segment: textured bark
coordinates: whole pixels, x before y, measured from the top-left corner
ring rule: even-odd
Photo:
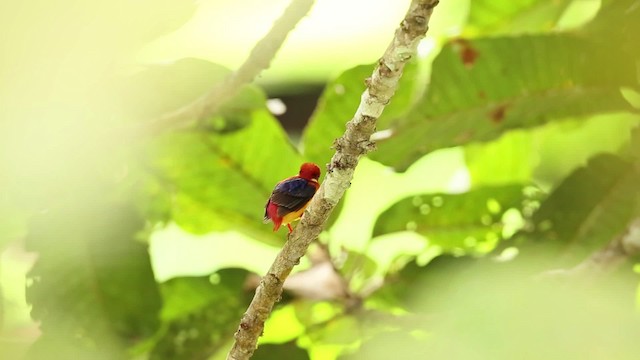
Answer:
[[[370,140],[375,129],[377,120],[395,92],[405,65],[416,53],[418,43],[425,36],[433,9],[437,4],[438,0],[414,0],[390,44],[374,70],[372,76],[366,80],[367,88],[362,95],[360,104],[353,118],[347,123],[345,134],[334,142],[336,152],[332,158],[324,181],[298,225],[259,284],[252,302],[242,318],[235,336],[235,342],[227,358],[233,360],[249,359],[254,353],[258,339],[263,331],[265,322],[282,293],[283,284],[293,268],[305,254],[311,242],[317,238],[330,214],[349,186],[360,157],[375,148],[375,144]]]

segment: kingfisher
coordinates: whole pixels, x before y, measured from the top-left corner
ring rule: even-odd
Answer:
[[[301,165],[298,176],[290,177],[279,182],[275,187],[265,206],[264,222],[267,223],[271,220],[274,224],[273,231],[277,231],[283,224],[287,225],[290,234],[293,230],[290,224],[301,217],[320,185],[318,180],[321,173],[320,169],[315,163],[305,163]]]

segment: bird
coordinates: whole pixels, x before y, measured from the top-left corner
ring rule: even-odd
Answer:
[[[287,178],[277,183],[270,196],[265,206],[264,224],[273,221],[273,232],[278,231],[282,224],[287,225],[290,234],[293,230],[290,223],[297,220],[301,217],[309,203],[320,186],[319,179],[321,172],[319,167],[313,163],[303,163],[300,168],[298,175]]]

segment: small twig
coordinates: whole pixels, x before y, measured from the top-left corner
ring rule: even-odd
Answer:
[[[283,284],[293,268],[305,254],[311,242],[317,238],[330,214],[349,186],[360,157],[374,149],[375,145],[370,139],[375,129],[376,121],[394,94],[406,63],[415,55],[418,44],[426,33],[433,8],[437,5],[438,0],[413,0],[405,17],[371,77],[365,81],[367,88],[362,95],[360,104],[353,118],[347,123],[345,134],[334,142],[336,152],[331,160],[326,177],[300,222],[274,261],[271,267],[263,278],[248,309],[242,318],[235,336],[235,342],[227,357],[228,360],[240,360],[249,359],[255,351],[258,338],[262,333],[265,322],[282,293]]]
[[[293,0],[281,16],[274,24],[268,33],[257,43],[244,63],[235,71],[208,92],[193,102],[179,109],[143,125],[141,130],[148,134],[152,134],[169,129],[187,126],[207,118],[213,114],[226,102],[238,94],[243,86],[252,82],[263,70],[267,69],[289,33],[296,25],[309,11],[315,0]]]
[[[632,220],[624,233],[619,235],[603,248],[597,251],[576,266],[570,269],[559,269],[547,271],[539,275],[540,278],[578,276],[587,274],[596,275],[601,275],[610,273],[616,269],[631,257],[640,254],[640,217]]]

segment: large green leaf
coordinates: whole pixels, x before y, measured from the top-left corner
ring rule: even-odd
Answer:
[[[632,217],[637,216],[636,207],[640,193],[639,173],[632,164],[613,155],[603,154],[592,158],[586,166],[576,170],[559,185],[541,205],[539,210],[533,215],[532,220],[536,227],[529,238],[553,240],[566,251],[577,252],[576,256],[583,255],[587,251],[591,251],[601,246],[623,232]]]
[[[343,73],[337,78],[327,85],[319,101],[316,109],[308,125],[305,129],[303,137],[303,150],[305,157],[319,164],[324,164],[329,162],[334,152],[331,147],[333,141],[344,133],[346,124],[355,113],[359,105],[362,93],[365,89],[365,79],[371,76],[374,65],[361,65],[348,70]],[[395,118],[400,116],[407,111],[413,101],[418,81],[418,67],[414,62],[406,66],[397,91],[391,101],[378,121],[378,127],[385,127]]]
[[[524,205],[525,196],[521,185],[505,185],[507,186],[482,188],[462,194],[432,194],[416,196],[403,199],[381,214],[374,228],[374,236],[399,231],[414,231],[424,236],[430,244],[441,247],[446,251],[454,250],[475,251],[488,251],[502,238],[505,227],[503,217],[510,208],[521,209]]]
[[[474,187],[485,185],[499,185],[507,183],[526,183],[534,181],[547,188],[560,182],[576,168],[585,164],[590,157],[602,152],[616,153],[629,139],[631,129],[640,123],[640,116],[627,113],[616,113],[596,116],[586,120],[572,120],[561,122],[550,123],[532,130],[522,129],[508,132],[495,141],[487,143],[476,143],[465,146],[465,158]]]
[[[510,129],[533,127],[555,120],[632,109],[619,92],[621,86],[637,86],[635,60],[609,53],[602,53],[602,48],[597,42],[571,35],[540,35],[509,38],[466,40],[455,40],[446,45],[433,63],[432,78],[426,95],[407,116],[390,125],[391,137],[379,142],[379,150],[371,155],[374,159],[403,170],[423,155],[437,149],[493,139]]]
[[[184,228],[192,232],[203,233],[215,230],[237,229],[262,240],[269,241],[284,238],[273,234],[270,226],[262,224],[265,203],[275,184],[282,179],[296,174],[302,160],[288,140],[286,135],[276,120],[265,109],[252,112],[250,122],[243,128],[224,133],[196,131],[166,134],[154,140],[144,160],[152,175],[149,186],[149,197],[170,205],[173,219]]]
[[[239,320],[250,301],[250,294],[243,289],[248,272],[240,269],[222,269],[211,276],[201,277],[177,278],[170,280],[160,285],[164,300],[161,316],[163,323],[162,329],[153,341],[153,347],[150,353],[150,359],[206,359],[220,349],[232,336]]]
[[[38,260],[28,275],[27,301],[32,305],[32,317],[39,321],[42,334],[31,355],[35,358],[70,358],[71,354],[94,355],[101,358],[108,354],[122,353],[125,347],[155,332],[159,324],[158,317],[161,300],[153,275],[146,247],[135,239],[137,233],[143,226],[143,221],[130,206],[96,201],[80,206],[65,206],[52,207],[45,213],[35,217],[29,227],[29,233],[26,241],[28,249],[39,253]]]

